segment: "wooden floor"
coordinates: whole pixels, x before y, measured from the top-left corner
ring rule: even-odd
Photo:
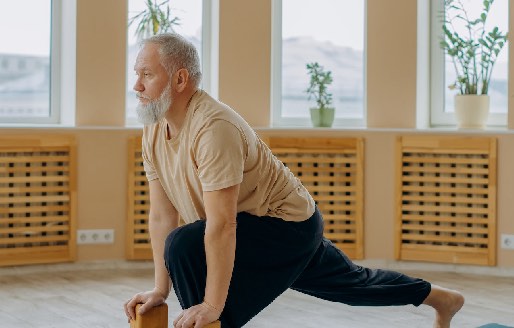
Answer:
[[[0,327],[5,328],[35,327],[42,328],[59,328],[128,327],[122,308],[123,302],[130,296],[139,291],[151,288],[153,273],[149,266],[133,265],[129,263],[120,268],[84,268],[54,271],[50,265],[45,270],[10,270],[0,269]],[[318,328],[345,327],[369,328],[384,327],[406,328],[421,327],[431,327],[433,312],[426,306],[415,307],[411,306],[379,308],[354,307],[322,301],[293,291],[288,291],[252,320],[246,327],[255,328],[314,327]],[[466,297],[467,302],[463,309],[455,318],[453,327],[478,327],[490,323],[497,323],[514,327],[514,278],[485,276],[457,273],[429,272],[407,272],[441,285],[459,289]],[[168,301],[170,309],[170,324],[180,310],[173,294]]]

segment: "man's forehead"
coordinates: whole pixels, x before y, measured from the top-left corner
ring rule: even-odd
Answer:
[[[137,69],[148,69],[157,68],[154,66],[160,65],[159,56],[156,45],[147,44],[140,50],[137,56],[134,68]]]

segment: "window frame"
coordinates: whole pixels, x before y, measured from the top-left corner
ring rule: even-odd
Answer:
[[[65,11],[63,8],[65,0],[51,0],[50,41],[50,51],[49,55],[50,69],[50,80],[49,103],[49,116],[45,117],[30,117],[24,116],[0,117],[0,124],[8,123],[35,124],[59,124],[61,121],[61,103],[63,102],[61,98],[61,85],[62,81],[61,77],[62,67],[61,61],[62,53],[62,28],[63,12]]]
[[[313,127],[310,118],[295,117],[291,118],[282,117],[282,0],[274,0],[272,3],[271,54],[271,78],[270,89],[271,126],[276,127]],[[333,124],[333,128],[344,127],[362,127],[366,126],[367,109],[367,87],[366,78],[367,64],[366,60],[367,42],[367,0],[364,0],[364,33],[363,62],[363,116],[361,119],[349,118],[340,118],[336,117]]]
[[[440,47],[439,43],[443,34],[441,26],[438,17],[443,10],[444,6],[444,0],[430,0],[430,80],[429,84],[430,104],[430,126],[434,127],[447,126],[455,127],[457,124],[454,112],[445,112],[445,55],[444,50]],[[487,124],[488,127],[507,127],[507,119],[508,103],[505,113],[489,113]]]

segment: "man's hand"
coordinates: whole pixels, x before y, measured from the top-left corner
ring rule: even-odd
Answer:
[[[174,320],[173,324],[175,328],[201,328],[210,323],[213,322],[219,318],[221,314],[218,310],[204,303],[202,303],[191,307],[181,312],[179,316]]]
[[[151,308],[160,305],[164,303],[166,299],[160,290],[154,289],[155,290],[139,293],[135,295],[127,301],[124,305],[125,312],[128,318],[128,322],[130,323],[130,319],[135,320],[136,318],[135,308],[137,304],[143,304],[140,308],[138,314],[142,314]]]

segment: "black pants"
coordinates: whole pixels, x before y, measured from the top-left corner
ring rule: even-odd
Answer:
[[[220,319],[223,327],[241,327],[268,305],[288,288],[323,299],[358,306],[420,305],[432,290],[430,284],[424,280],[412,278],[398,272],[364,268],[351,262],[348,257],[323,236],[323,221],[321,215],[317,209],[312,217],[302,222],[288,222],[274,217],[258,217],[242,212],[237,215],[237,234],[235,263],[226,303]],[[167,238],[165,248],[165,262],[180,304],[185,309],[202,302],[204,296],[207,271],[204,244],[205,220],[201,220],[175,229]]]

